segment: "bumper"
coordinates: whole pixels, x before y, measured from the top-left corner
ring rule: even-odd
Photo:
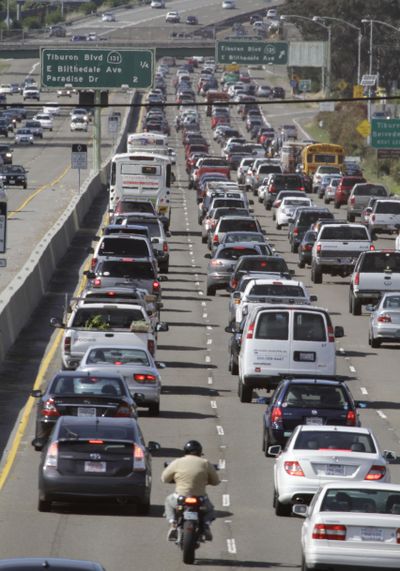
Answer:
[[[396,341],[400,342],[400,324],[396,325],[389,326],[386,323],[383,327],[378,326],[374,326],[372,329],[374,338],[383,340],[392,341]]]
[[[207,286],[212,286],[217,288],[218,289],[225,289],[228,285],[230,280],[231,274],[231,273],[227,274],[211,274],[207,276]]]
[[[243,384],[247,387],[254,389],[261,388],[269,390],[275,389],[279,383],[282,379],[282,375],[276,376],[272,376],[256,375],[252,376],[248,375],[243,377]]]
[[[143,406],[147,404],[157,403],[160,401],[161,387],[160,385],[149,386],[143,385],[143,386],[136,383],[134,384],[127,383],[131,395],[138,394],[143,395],[143,398],[138,401],[137,404],[139,406]]]
[[[288,481],[285,476],[285,483],[279,491],[278,497],[279,501],[285,504],[298,503],[301,501],[303,501],[308,504],[311,500],[313,496],[318,490],[320,485],[318,482],[314,483],[308,483],[292,481]],[[297,478],[289,476],[293,481]],[[286,440],[289,437],[285,437]]]
[[[386,552],[375,548],[368,548],[338,549],[338,546],[327,547],[322,545],[317,548],[312,549],[305,552],[305,558],[307,566],[311,569],[316,568],[323,570],[324,568],[331,570],[333,566],[337,571],[353,571],[371,569],[399,569],[398,549],[394,549]],[[327,541],[320,540],[321,542],[328,543]]]

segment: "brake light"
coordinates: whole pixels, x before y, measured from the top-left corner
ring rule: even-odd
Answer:
[[[253,339],[254,334],[255,322],[252,322],[249,326],[246,337],[248,339]]]
[[[130,407],[125,403],[122,403],[118,408],[116,412],[115,417],[131,417],[132,415]]]
[[[275,208],[279,208],[280,205],[282,201],[280,200],[278,200],[274,202],[274,206]]]
[[[104,441],[101,439],[92,439],[88,441],[90,445],[91,444],[95,444],[97,445],[104,444]]]
[[[91,269],[93,270],[95,267],[97,263],[97,258],[93,257],[91,261]]]
[[[43,408],[41,410],[41,414],[42,416],[51,417],[57,417],[61,416],[55,404],[55,402],[53,398],[49,398],[44,404]]]
[[[168,244],[169,243],[165,242],[163,244],[163,251],[164,253],[168,253],[169,247],[168,248]]]
[[[371,251],[375,251],[375,246],[371,244],[369,250]]]
[[[113,291],[108,291],[106,295],[109,297],[115,297],[116,295],[117,294]]]
[[[381,314],[377,319],[378,322],[383,323],[390,323],[392,322],[391,317],[389,314]]]
[[[334,330],[332,326],[333,325],[328,325],[327,329],[328,333],[328,342],[334,342],[335,340],[334,334]]]
[[[354,277],[354,285],[359,285],[360,277],[360,276],[359,272],[357,272]]]
[[[198,502],[198,498],[194,497],[186,497],[184,501],[186,505],[196,505]]]
[[[299,232],[299,230],[296,226],[296,228],[294,228],[293,233],[294,236],[298,236]]]
[[[152,285],[153,293],[159,293],[160,289],[160,283],[156,280],[154,280]]]
[[[350,409],[347,413],[346,418],[346,425],[351,426],[355,426],[356,424],[356,415],[355,411],[351,410]]]
[[[148,350],[152,356],[154,356],[155,350],[155,343],[153,339],[148,339],[147,346]]]
[[[282,411],[280,407],[274,407],[271,414],[271,423],[278,424],[278,423],[282,423],[282,415],[283,417]]]
[[[71,337],[65,337],[64,342],[64,353],[66,353],[70,354],[71,352]]]
[[[320,243],[319,242],[316,246],[316,252],[319,253],[321,252],[322,247]]]
[[[310,251],[312,250],[312,246],[311,244],[307,244],[304,246],[304,250],[306,251]]]
[[[386,470],[385,466],[375,465],[373,465],[366,476],[365,479],[371,481],[371,480],[376,481],[381,479],[385,476]]]
[[[304,473],[298,461],[286,461],[284,464],[284,468],[287,473],[292,476],[297,476],[304,477]]]
[[[213,239],[213,243],[214,245],[218,245],[219,243],[219,239],[218,234],[214,234]]]
[[[324,524],[315,524],[314,527],[312,537],[313,539],[332,540],[346,540],[346,528],[344,525],[334,524]]]
[[[102,278],[95,278],[92,285],[94,286],[92,287],[100,287],[102,282],[101,279]]]
[[[277,192],[277,189],[274,184],[271,184],[268,190],[269,193],[274,194]]]
[[[49,447],[47,452],[45,461],[44,465],[44,469],[51,468],[57,468],[58,454],[58,444],[57,442],[53,442]]]
[[[136,471],[142,471],[146,470],[145,455],[145,453],[142,447],[136,444],[134,445],[133,446],[133,470]]]
[[[149,374],[141,374],[137,373],[133,375],[133,377],[134,381],[145,384],[148,383],[155,383],[157,379],[155,375]]]
[[[217,266],[224,265],[222,264],[224,263],[219,260],[212,260],[210,263],[211,266]]]

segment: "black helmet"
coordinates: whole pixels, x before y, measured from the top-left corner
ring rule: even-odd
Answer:
[[[183,449],[186,455],[187,454],[201,456],[202,454],[202,446],[198,441],[194,440],[190,440],[185,444]]]

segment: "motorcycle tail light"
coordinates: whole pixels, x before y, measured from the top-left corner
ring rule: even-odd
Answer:
[[[196,505],[198,502],[198,498],[194,497],[186,497],[185,500],[185,504],[190,505]]]
[[[385,476],[386,472],[386,470],[385,466],[377,465],[373,465],[370,469],[368,473],[365,478],[365,480],[374,481],[380,480],[381,479]]]

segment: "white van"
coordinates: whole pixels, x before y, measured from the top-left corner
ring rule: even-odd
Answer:
[[[270,391],[275,388],[284,376],[325,375],[331,376],[336,374],[336,351],[335,338],[344,336],[343,328],[338,326],[333,329],[328,310],[300,305],[282,304],[272,306],[258,307],[249,313],[244,326],[239,357],[239,397],[241,402],[251,402],[253,389],[262,388]]]

